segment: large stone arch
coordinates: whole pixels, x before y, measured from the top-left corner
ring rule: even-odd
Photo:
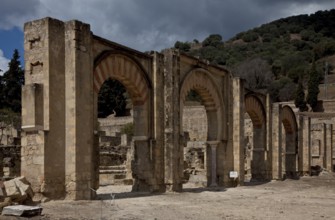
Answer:
[[[220,145],[220,141],[222,138],[222,130],[223,120],[222,116],[223,102],[217,86],[215,82],[211,76],[210,72],[204,69],[197,68],[189,72],[182,81],[180,89],[180,122],[184,121],[183,120],[183,111],[185,100],[187,95],[191,90],[195,90],[202,98],[202,103],[205,107],[207,116],[208,129],[207,134],[207,148],[206,152],[207,170],[207,185],[214,186],[218,184],[217,179],[218,179],[217,170],[218,165],[217,158],[217,149]],[[180,131],[183,131],[182,127],[182,123],[180,123],[181,128]]]
[[[95,118],[97,118],[97,97],[102,84],[109,78],[117,80],[124,85],[130,96],[133,106],[134,128],[133,147],[130,165],[131,164],[137,164],[128,167],[132,168],[132,173],[134,180],[133,191],[144,190],[150,190],[153,176],[151,172],[152,170],[152,165],[150,162],[150,149],[149,142],[151,137],[150,98],[150,91],[151,87],[150,82],[147,78],[146,73],[139,63],[133,58],[122,53],[110,52],[105,52],[96,59],[93,74],[93,84],[95,100]]]
[[[245,110],[251,119],[253,127],[252,130],[253,131],[252,136],[252,143],[247,142],[250,140],[245,140],[245,153],[247,172],[250,172],[252,179],[263,180],[267,178],[267,168],[266,164],[267,162],[265,157],[266,147],[266,116],[265,109],[260,99],[254,94],[247,94],[245,97]]]
[[[282,173],[287,177],[295,177],[297,173],[297,138],[297,124],[296,117],[291,107],[287,105],[286,105],[282,107],[281,112],[281,119],[284,129],[282,129],[282,156],[283,154],[282,163]]]
[[[149,96],[149,88],[151,87],[148,81],[145,76],[145,73],[142,67],[132,58],[121,53],[104,52],[99,58],[95,61],[94,76],[93,84],[95,93],[98,93],[103,83],[109,78],[115,79],[121,82],[127,89],[135,105],[140,105],[146,102]]]

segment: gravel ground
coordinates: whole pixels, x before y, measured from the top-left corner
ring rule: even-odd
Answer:
[[[273,181],[266,183],[250,183],[246,186],[233,188],[198,188],[190,184],[185,184],[183,193],[165,193],[161,194],[135,193],[130,192],[131,187],[127,186],[113,186],[101,187],[98,192],[100,200],[86,201],[52,201],[41,204],[43,208],[42,216],[37,216],[30,219],[137,219],[163,219],[202,219],[247,220],[274,219],[297,220],[301,219],[305,220],[312,219],[335,219],[335,173],[323,173],[319,177],[303,177],[298,180]],[[25,219],[14,217],[4,216],[0,216],[0,219]]]

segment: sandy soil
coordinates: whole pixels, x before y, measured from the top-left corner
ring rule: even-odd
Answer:
[[[246,186],[233,188],[197,188],[193,185],[185,185],[183,193],[168,193],[160,194],[138,193],[130,193],[130,186],[115,186],[101,187],[99,190],[99,196],[101,200],[72,202],[68,201],[52,201],[41,204],[43,208],[42,216],[34,217],[29,219],[125,219],[199,219],[220,219],[229,220],[252,219],[256,220],[263,219],[277,219],[294,220],[301,219],[305,220],[312,219],[335,219],[335,173],[323,173],[318,177],[303,177],[298,180],[273,181],[266,183],[250,183]],[[24,219],[5,216],[1,216],[0,219]],[[111,198],[111,192],[114,197],[114,199]]]

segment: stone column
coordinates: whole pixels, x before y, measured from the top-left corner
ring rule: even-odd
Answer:
[[[332,133],[333,128],[332,124],[324,124],[324,140],[325,146],[324,153],[325,151],[324,160],[324,168],[328,170],[329,172],[332,171],[333,167],[332,161],[333,155],[331,154],[333,154],[332,150],[333,146]]]
[[[266,139],[266,146],[264,154],[265,161],[266,177],[267,179],[271,179],[271,156],[272,156],[270,151],[272,140],[272,131],[271,133],[272,127],[272,123],[271,125],[272,119],[272,106],[271,99],[269,94],[267,94],[266,97]]]
[[[259,128],[254,126],[253,131],[253,145],[252,162],[251,166],[252,178],[258,179],[261,180],[266,178],[266,166],[264,158],[266,140],[264,127]]]
[[[181,163],[183,156],[183,148],[181,148],[180,137],[180,115],[180,96],[179,92],[180,72],[180,61],[178,57],[173,50],[165,50],[164,53],[164,114],[164,150],[165,176],[164,176],[166,188],[169,191],[181,191],[182,187],[182,183],[183,163]]]
[[[272,113],[272,179],[281,179],[282,177],[282,129],[281,112],[281,108],[280,104],[276,103],[273,104]]]
[[[310,174],[311,158],[311,150],[310,146],[311,140],[310,123],[311,125],[310,119],[308,116],[304,116],[300,115],[299,118],[299,167],[299,171],[302,175],[306,174]]]
[[[132,150],[133,151],[132,156],[133,156],[131,160],[132,174],[134,179],[133,190],[134,191],[154,191],[153,186],[155,182],[153,177],[152,166],[150,155],[151,155],[149,143],[149,140],[147,136],[135,136],[133,137]]]
[[[207,144],[208,144],[206,157],[207,156],[208,157],[207,168],[207,185],[211,187],[213,187],[218,186],[217,179],[217,149],[220,142],[218,141],[208,141]]]
[[[296,133],[286,133],[285,138],[286,138],[285,149],[285,173],[291,177],[294,177],[297,173],[297,166],[296,147]]]
[[[244,90],[243,81],[239,78],[233,78],[232,82],[233,102],[232,110],[233,112],[233,122],[232,126],[233,132],[233,145],[234,171],[237,171],[239,176],[239,183],[243,185],[244,179],[244,116],[245,110]]]
[[[152,55],[153,57],[153,124],[154,128],[153,130],[153,134],[155,141],[154,148],[153,153],[154,151],[153,163],[155,176],[157,180],[157,191],[165,191],[164,178],[164,118],[164,108],[165,110],[164,101],[164,90],[161,88],[164,88],[164,56],[156,52]]]
[[[94,164],[95,160],[94,149],[94,108],[93,73],[93,59],[91,56],[92,37],[89,25],[78,21],[70,21],[65,23],[65,56],[66,88],[65,86],[66,106],[65,110],[66,122],[65,130],[66,134],[65,143],[66,148],[65,157],[66,174],[65,181],[67,193],[66,198],[75,200],[92,199],[95,194],[93,190],[96,185],[96,181],[95,168]]]

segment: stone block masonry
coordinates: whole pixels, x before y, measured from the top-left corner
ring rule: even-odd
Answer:
[[[307,118],[300,119],[298,124],[291,107],[283,104],[271,106],[269,101],[255,101],[245,101],[252,91],[245,90],[243,80],[236,78],[224,68],[210,64],[172,49],[160,52],[143,53],[92,34],[90,25],[76,20],[64,22],[50,17],[26,23],[24,27],[25,73],[25,85],[22,91],[22,133],[21,172],[31,184],[36,195],[54,199],[63,198],[74,200],[91,199],[95,197],[94,191],[99,185],[99,162],[97,105],[98,93],[102,84],[110,78],[120,81],[124,85],[132,100],[133,108],[134,135],[132,140],[129,158],[134,182],[133,191],[181,191],[184,177],[184,148],[186,144],[184,133],[188,125],[183,123],[185,101],[188,93],[193,89],[200,95],[207,120],[207,133],[193,133],[195,139],[204,139],[207,147],[206,152],[207,185],[233,185],[228,175],[230,171],[238,171],[240,184],[244,183],[244,114],[248,111],[254,127],[265,129],[256,131],[259,137],[254,139],[261,142],[253,153],[263,162],[256,166],[267,166],[254,173],[279,178],[283,176],[283,172],[306,172],[310,165],[310,153],[307,148],[311,142],[308,140],[310,132],[309,122]],[[323,145],[324,153],[332,152],[331,127],[327,126],[322,129],[326,140]],[[323,155],[324,167],[332,167],[333,156]],[[281,161],[291,161],[286,166]],[[197,123],[206,117],[201,117]]]

